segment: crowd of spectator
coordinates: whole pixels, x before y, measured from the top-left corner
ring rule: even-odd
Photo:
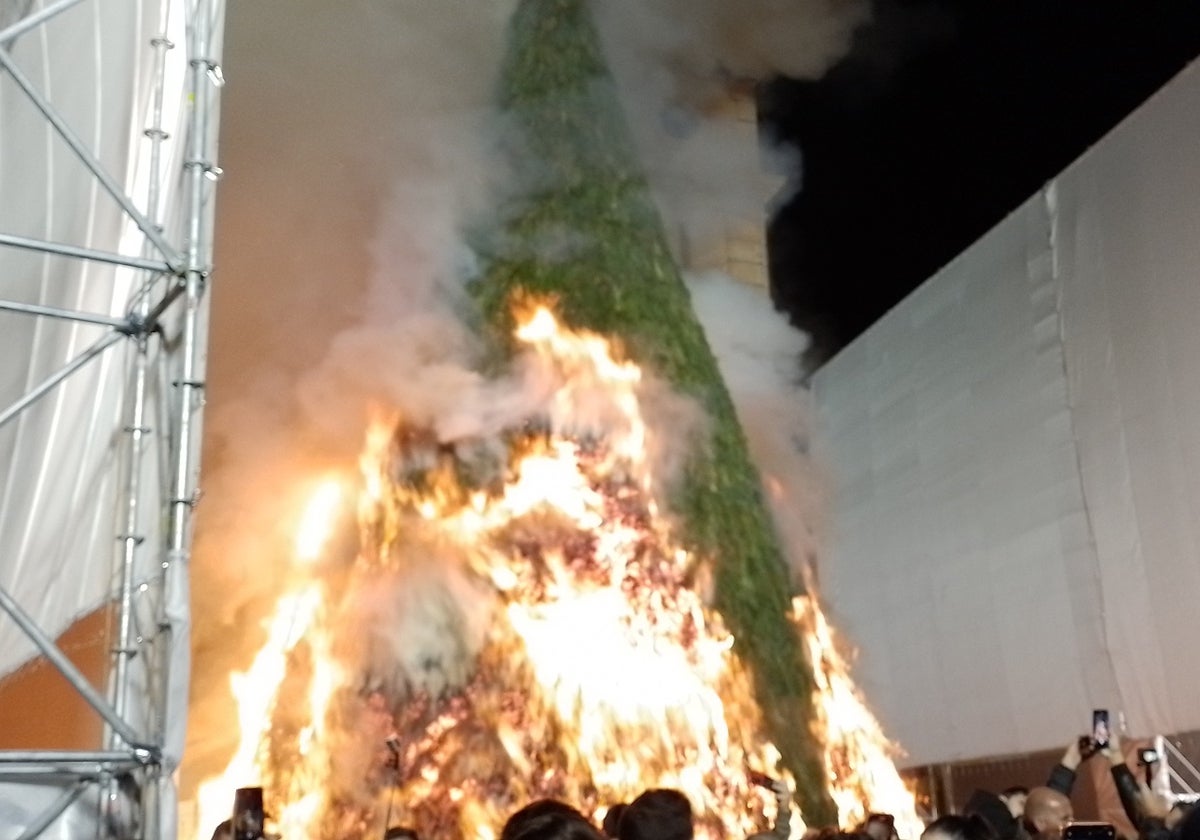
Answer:
[[[501,831],[500,840],[627,840],[692,840],[694,833],[693,815],[689,799],[679,791],[671,789],[652,789],[641,794],[631,802],[613,805],[607,811],[599,829],[581,813],[569,805],[553,800],[544,800],[528,805],[511,816]],[[785,787],[776,782],[775,791],[781,805],[778,816],[771,831],[753,835],[749,840],[786,840],[790,833],[790,815]]]
[[[1126,761],[1119,738],[1114,734],[1104,746],[1096,748],[1085,739],[1072,742],[1049,774],[1045,784],[1031,789],[1015,785],[997,793],[974,790],[959,814],[944,815],[929,822],[919,840],[1200,840],[1200,809],[1185,801],[1170,802],[1136,777]],[[535,801],[512,814],[501,831],[499,840],[694,840],[694,817],[688,798],[678,790],[660,788],[648,790],[630,802],[610,805],[599,826],[568,803],[549,799]],[[1111,824],[1076,822],[1071,797],[1080,765],[1086,760],[1105,761],[1123,809],[1135,833],[1119,832]],[[891,814],[871,813],[856,827],[809,828],[804,840],[900,840]],[[744,840],[787,840],[791,833],[790,806],[791,794],[785,782],[767,779],[778,804],[777,816],[771,829],[752,835]],[[390,827],[385,834],[385,840],[418,840],[418,834],[410,828]],[[227,821],[213,835],[214,840],[231,837]]]
[[[975,790],[964,805],[963,814],[943,817],[929,824],[921,840],[1122,840],[1200,840],[1200,810],[1193,808],[1194,803],[1183,800],[1171,801],[1151,789],[1147,782],[1136,777],[1127,762],[1119,736],[1113,732],[1100,747],[1085,738],[1072,741],[1049,774],[1045,784],[1034,788],[1012,787],[998,793]],[[1108,766],[1108,774],[1133,833],[1105,823],[1076,821],[1071,798],[1080,765],[1086,760],[1104,761]]]
[[[969,797],[961,813],[942,816],[929,822],[919,840],[1200,840],[1200,809],[1185,801],[1170,802],[1137,777],[1127,763],[1118,735],[1113,734],[1106,744],[1098,748],[1086,739],[1072,741],[1043,784],[1032,789],[1017,785],[995,793],[978,789]],[[499,840],[693,840],[693,816],[687,798],[677,790],[648,790],[632,802],[609,807],[599,828],[572,806],[556,801],[538,801],[516,812],[505,825]],[[1071,799],[1080,765],[1087,760],[1103,761],[1134,833],[1130,836],[1110,824],[1076,821]],[[843,827],[809,829],[805,840],[899,840],[892,815],[873,812],[860,824],[848,830]],[[779,816],[772,830],[751,836],[748,840],[782,840],[790,835],[789,795],[785,785],[775,783],[775,792],[780,803]]]

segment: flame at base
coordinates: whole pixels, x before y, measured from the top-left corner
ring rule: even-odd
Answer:
[[[325,569],[328,581],[297,586],[306,606],[293,634],[270,641],[251,670],[262,681],[243,687],[243,744],[225,776],[201,794],[261,781],[283,838],[378,837],[387,821],[415,826],[424,837],[492,838],[510,813],[535,798],[560,797],[594,816],[650,787],[678,787],[694,804],[698,837],[744,836],[768,828],[775,815],[774,798],[752,786],[749,770],[778,776],[779,751],[766,739],[749,677],[720,616],[697,594],[706,564],[682,548],[654,498],[655,477],[641,455],[651,434],[640,413],[641,370],[613,359],[607,342],[597,336],[563,330],[546,309],[536,309],[519,332],[538,380],[556,384],[535,422],[492,441],[446,444],[397,420],[370,429],[360,497],[360,551],[349,568]],[[843,773],[830,771],[839,808],[845,817],[870,799],[870,780],[839,796]],[[842,683],[819,669],[818,690],[837,695]],[[798,607],[798,620],[809,636],[826,626]],[[587,425],[573,426],[572,401],[589,402]],[[840,717],[821,703],[825,731],[839,731]],[[829,661],[832,644],[814,649],[814,663]],[[330,516],[331,504],[313,502],[313,516]],[[595,417],[607,418],[605,435],[597,434]],[[792,819],[793,837],[804,832],[803,820]],[[325,535],[319,524],[308,523],[305,533]],[[279,608],[300,615],[290,599]]]
[[[849,666],[836,647],[833,630],[815,598],[799,595],[792,601],[792,616],[801,632],[814,673],[817,728],[821,732],[830,790],[838,809],[839,823],[843,826],[857,826],[871,812],[892,813],[900,838],[918,838],[925,827],[917,814],[914,794],[900,777],[892,757],[899,751],[886,737],[878,721],[870,711],[850,676]]]

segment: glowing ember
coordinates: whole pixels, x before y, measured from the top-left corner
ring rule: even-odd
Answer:
[[[899,776],[892,757],[896,750],[884,734],[877,720],[867,707],[850,677],[847,664],[835,645],[833,632],[816,600],[801,596],[793,599],[793,617],[802,631],[810,661],[814,664],[817,722],[824,736],[825,758],[831,793],[838,808],[840,823],[844,826],[858,825],[870,811],[894,814],[897,832],[901,838],[917,838],[925,828],[917,815],[914,796]]]
[[[775,801],[750,783],[748,769],[780,776],[778,751],[765,737],[750,681],[720,616],[703,602],[693,583],[705,570],[676,542],[654,499],[655,475],[645,456],[652,432],[641,416],[642,371],[616,359],[602,337],[562,329],[545,307],[529,312],[516,335],[527,347],[526,370],[548,397],[527,425],[491,440],[446,443],[399,420],[371,427],[361,466],[359,555],[324,586],[310,585],[278,608],[294,632],[270,639],[246,678],[236,684],[244,741],[224,778],[202,792],[227,808],[234,787],[262,781],[283,838],[379,837],[386,822],[415,826],[424,837],[491,838],[510,812],[538,797],[561,797],[595,816],[653,786],[678,787],[688,795],[698,816],[698,837],[744,836],[770,826]],[[297,558],[317,557],[341,497],[322,484],[297,539]],[[846,688],[824,667],[832,647],[820,643],[814,656],[821,668],[822,722],[834,739],[861,723],[841,719]],[[866,804],[908,814],[872,788],[885,773],[873,770],[863,782],[838,792],[838,805],[848,819]],[[829,631],[806,612],[800,624]],[[204,808],[209,830],[222,811]],[[798,817],[791,822],[795,837],[805,829]]]

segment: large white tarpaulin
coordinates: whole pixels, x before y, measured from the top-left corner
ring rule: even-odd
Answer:
[[[1193,600],[1200,591],[1200,257],[1200,67],[1193,65],[1058,177],[822,368],[813,379],[819,419],[816,451],[833,476],[833,541],[819,569],[822,586],[835,618],[859,653],[855,676],[911,765],[1054,748],[1087,730],[1093,707],[1123,714],[1130,733],[1177,732],[1200,727],[1200,660],[1190,654]]]
[[[118,347],[98,357],[0,430],[0,582],[52,636],[63,630],[74,619],[99,605],[107,597],[115,554],[117,471],[112,468],[119,444],[126,369]],[[131,185],[136,144],[133,120],[149,113],[154,52],[146,47],[157,26],[157,4],[126,3],[107,8],[88,2],[20,36],[10,45],[14,62],[64,116],[119,183]],[[0,232],[117,251],[127,226],[120,207],[108,196],[7,73],[0,73]],[[0,249],[0,285],[5,299],[121,317],[128,307],[139,274],[127,268],[50,256],[31,250]],[[105,326],[0,312],[0,401],[5,409],[108,333]],[[0,674],[8,671],[35,652],[14,623],[0,618]]]

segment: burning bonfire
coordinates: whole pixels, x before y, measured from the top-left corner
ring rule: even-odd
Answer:
[[[393,415],[370,428],[358,485],[359,547],[351,562],[324,555],[334,519],[349,503],[349,488],[331,481],[317,487],[297,539],[292,589],[279,600],[264,646],[247,672],[233,677],[243,741],[225,773],[200,787],[200,825],[207,830],[228,815],[234,787],[262,784],[279,834],[285,839],[381,837],[384,824],[407,824],[430,838],[492,838],[510,813],[535,798],[559,797],[595,816],[650,787],[678,787],[693,802],[699,837],[740,837],[767,828],[776,814],[773,797],[750,781],[755,772],[788,778],[765,731],[749,675],[720,616],[707,603],[708,561],[685,551],[661,505],[666,479],[652,453],[656,432],[643,411],[651,394],[662,391],[599,336],[563,329],[545,306],[531,308],[517,330],[524,379],[540,394],[540,412],[493,435],[448,441]],[[901,785],[878,726],[857,697],[814,601],[797,602],[796,623],[818,668],[818,712],[831,786],[844,823],[862,817],[867,807],[896,813],[903,837],[918,831],[911,796]],[[804,832],[803,820],[792,819],[793,835]]]

